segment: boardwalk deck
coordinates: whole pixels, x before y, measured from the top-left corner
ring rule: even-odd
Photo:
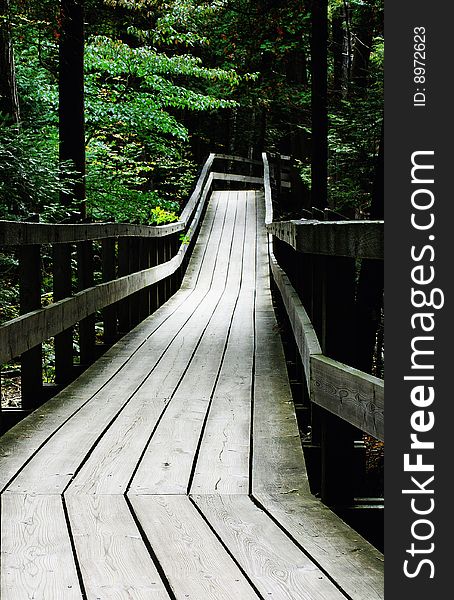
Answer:
[[[383,598],[383,556],[310,495],[284,358],[271,301],[263,197],[256,191],[213,192],[182,287],[170,300],[112,348],[71,385],[0,439],[0,469],[2,533],[2,596],[3,600],[141,599],[246,600],[272,598],[276,600],[378,600]]]

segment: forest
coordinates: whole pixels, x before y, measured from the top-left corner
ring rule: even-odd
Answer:
[[[291,218],[301,218],[305,209],[329,207],[338,218],[383,218],[383,0],[69,0],[0,0],[0,219],[57,223],[80,222],[109,222],[159,225],[176,221],[192,189],[196,177],[209,151],[260,159],[262,151],[289,156],[298,179],[296,200],[289,209]],[[0,323],[19,315],[16,255],[7,252],[0,254]],[[43,253],[42,303],[52,302],[52,275],[46,276],[48,257]]]
[[[57,222],[79,218],[97,221],[160,223],[174,220],[189,193],[197,170],[210,150],[254,157],[265,150],[292,156],[304,182],[302,201],[316,206],[324,203],[310,198],[312,153],[318,152],[315,169],[326,170],[328,206],[350,216],[368,216],[381,130],[383,87],[383,8],[381,0],[282,1],[278,0],[183,0],[163,2],[158,0],[47,1],[1,0],[0,70],[0,218],[26,220],[37,214],[42,221]]]

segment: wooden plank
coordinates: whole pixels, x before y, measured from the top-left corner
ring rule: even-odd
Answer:
[[[255,493],[254,497],[305,550],[312,558],[338,585],[351,600],[384,600],[384,568],[383,555],[329,509],[310,494],[296,493],[286,495],[280,494]]]
[[[130,495],[130,501],[145,532],[177,598],[189,598],[195,600],[232,600],[232,598],[244,600],[258,600],[258,596],[242,574],[238,567],[219,542],[188,497],[184,496],[142,496]]]
[[[196,310],[198,302],[193,303],[184,301],[184,310],[173,313],[167,318],[165,326],[155,330],[123,368],[118,378],[113,378],[59,430],[47,443],[44,449],[33,458],[10,485],[10,489],[56,493],[62,493],[74,475],[92,446],[107,427],[112,428],[112,422],[134,393],[141,388],[169,345],[192,313]],[[159,389],[159,394],[166,393],[166,384],[173,391],[180,376],[176,370],[172,374],[168,363],[161,366],[158,379],[159,387],[153,384],[153,378],[148,383],[148,389]],[[214,235],[212,245],[231,244],[233,225],[220,240]],[[195,344],[204,326],[203,322],[194,319],[198,333]],[[207,254],[201,269],[205,267],[204,263],[213,264],[213,252]],[[124,435],[119,435],[119,444],[129,434],[126,430]],[[181,367],[184,371],[188,356],[184,356]],[[130,463],[124,457],[126,469]],[[190,356],[193,350],[192,345],[188,350]],[[125,472],[123,468],[120,472],[123,477]],[[210,269],[206,274],[211,278]],[[226,277],[221,272],[220,277]],[[132,468],[127,477],[132,474]],[[220,255],[224,253],[220,248]],[[189,296],[187,290],[186,301]],[[204,293],[203,288],[199,293]],[[222,214],[220,220],[222,225]],[[140,397],[138,401],[140,407]]]
[[[52,246],[53,256],[53,301],[57,301],[72,295],[72,267],[71,263],[72,255],[72,247],[68,244],[61,244]],[[72,327],[55,336],[54,342],[55,360],[55,383],[65,385],[72,379],[73,373],[73,332]]]
[[[342,600],[346,598],[307,555],[300,550],[274,522],[245,495],[197,495],[192,498],[235,559],[256,587],[263,598],[271,597],[276,600],[302,599],[313,600]]]
[[[211,314],[209,319],[201,323],[207,327],[199,330],[193,356],[185,359],[186,369],[168,408],[147,448],[130,488],[132,493],[163,494],[186,493],[191,473],[192,465],[202,428],[221,364],[232,316],[238,296],[241,279],[245,220],[245,202],[238,202],[236,193],[223,193],[227,199],[226,225],[225,229],[231,233],[231,249],[220,250],[216,264],[216,268],[222,276],[213,281],[212,287],[217,293],[209,310]],[[189,337],[182,332],[185,340]]]
[[[315,403],[360,429],[379,439],[384,441],[384,384],[382,380],[358,370],[323,356],[312,356],[311,361],[311,400]]]
[[[39,245],[31,245],[29,246],[22,246],[18,249],[19,267],[19,287],[20,313],[24,314],[41,308],[41,286],[42,282],[41,267],[41,254]],[[42,369],[42,349],[40,341],[27,348],[21,357],[21,393],[22,407],[27,410],[36,408],[42,401],[43,376]]]
[[[267,225],[268,232],[289,244],[298,251],[315,254],[358,258],[383,259],[384,255],[384,221],[366,221],[362,220],[338,221],[293,220],[294,221],[272,222]]]
[[[287,494],[297,490],[309,492],[304,460],[283,350],[271,301],[268,256],[268,236],[263,224],[264,220],[265,206],[259,201],[258,208],[257,279],[257,289],[255,313],[256,341],[253,421],[252,490],[254,494],[262,491]]]
[[[83,600],[75,565],[61,498],[57,496],[37,496],[6,493],[1,496],[2,526],[1,596],[3,600],[22,600],[28,598],[39,600],[47,600],[59,598],[67,600]]]
[[[102,240],[102,277],[104,282],[110,281],[116,279],[116,246],[115,239],[109,238]],[[103,323],[103,342],[109,345],[115,343],[118,337],[117,308],[114,304],[104,308],[102,313]]]
[[[281,294],[284,305],[286,309],[305,372],[308,388],[310,388],[310,356],[322,354],[321,348],[316,333],[296,291],[294,289],[285,273],[279,266],[272,252],[270,255],[270,264],[274,280]]]
[[[0,245],[58,244],[63,243],[75,243],[83,241],[122,237],[163,237],[184,230],[187,224],[183,220],[160,226],[151,226],[117,223],[69,224],[58,224],[36,223],[0,220]]]
[[[264,183],[264,192],[265,208],[264,221],[265,227],[272,223],[273,219],[273,213],[272,196],[270,178],[270,170],[268,158],[265,152],[262,155],[264,170],[263,185]]]
[[[202,494],[209,493],[247,493],[249,485],[249,452],[253,363],[254,355],[254,314],[255,274],[256,220],[255,192],[246,192],[246,237],[244,247],[243,269],[239,299],[233,316],[232,325],[224,358],[214,393],[210,410],[200,447],[191,488],[191,492]]]
[[[119,301],[136,292],[164,279],[176,271],[181,265],[188,248],[186,244],[181,244],[177,255],[166,263],[119,278],[114,281],[106,282],[76,294],[71,298],[62,300],[47,307],[9,321],[0,327],[0,362],[6,362],[73,325],[80,320],[109,305]],[[205,201],[211,188],[212,179],[210,175],[204,188],[201,197],[189,229],[195,231],[201,215]]]
[[[215,160],[220,160],[237,162],[241,162],[255,165],[262,166],[262,161],[249,158],[231,155],[224,154],[220,154],[216,153],[215,156]]]
[[[171,299],[140,326],[125,336],[74,382],[7,433],[0,438],[0,489],[2,489],[15,474],[33,455],[49,437],[86,403],[89,399],[110,382],[115,375],[120,372],[146,343],[152,334],[172,315],[176,308],[189,299],[192,289],[186,289]]]
[[[263,178],[259,177],[254,177],[250,176],[227,173],[212,172],[213,179],[216,180],[237,181],[236,182],[252,184],[262,186],[263,184]]]
[[[66,503],[77,555],[86,592],[89,598],[111,598],[129,600],[168,600],[169,596],[130,512],[123,496],[76,496],[66,495]]]

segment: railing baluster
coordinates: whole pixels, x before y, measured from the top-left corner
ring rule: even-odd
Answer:
[[[79,291],[94,286],[94,280],[93,241],[85,241],[77,244],[77,265],[78,283]],[[80,321],[79,328],[80,365],[83,367],[90,365],[96,358],[95,350],[96,338],[95,330],[96,316],[93,314]]]
[[[130,247],[129,238],[125,237],[120,237],[118,241],[118,276],[121,277],[130,274]],[[127,333],[131,329],[130,310],[130,298],[126,298],[119,302],[118,310],[119,326],[120,333],[123,334]]]
[[[102,278],[104,283],[116,279],[115,243],[115,238],[107,238],[102,240]],[[111,345],[116,342],[118,336],[117,321],[117,308],[115,304],[111,304],[102,310],[103,322],[104,327],[103,334],[103,340],[106,345]]]
[[[57,301],[72,295],[72,281],[71,252],[72,248],[70,244],[53,244],[53,300]],[[73,376],[73,328],[69,328],[54,336],[55,354],[55,383],[58,385],[65,385],[70,382]]]
[[[21,245],[18,252],[19,256],[19,282],[20,304],[20,313],[24,314],[41,308],[41,254],[39,245]],[[43,393],[42,360],[42,343],[21,354],[21,384],[22,406],[23,410],[32,410],[41,404]]]

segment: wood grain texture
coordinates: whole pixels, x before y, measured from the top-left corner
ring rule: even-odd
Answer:
[[[1,499],[2,523],[1,599],[6,600],[24,600],[30,598],[38,600],[52,600],[56,599],[81,600],[82,596],[72,552],[71,543],[66,524],[62,501],[59,496],[36,496],[17,494],[3,494]]]
[[[184,230],[186,225],[181,221],[160,226],[151,226],[117,223],[68,224],[33,223],[13,221],[0,221],[0,245],[9,245],[49,244],[74,243],[89,240],[95,240],[119,237],[163,237]]]
[[[120,496],[69,496],[66,499],[68,514],[84,585],[88,598],[106,598],[118,600],[168,600],[169,596],[137,528],[124,497]]]
[[[358,370],[323,356],[311,356],[311,400],[339,417],[380,440],[384,441],[384,384],[382,380]]]
[[[253,495],[260,503],[305,550],[337,583],[344,592],[353,600],[384,600],[384,568],[383,555],[318,500],[309,494],[295,493],[290,495],[257,493]]]
[[[291,493],[295,490],[309,492],[304,460],[286,367],[284,354],[271,301],[268,255],[268,236],[263,225],[265,206],[259,202],[258,219],[257,270],[255,317],[256,342],[253,421],[252,492]]]
[[[238,203],[238,194],[224,193],[227,202],[226,223],[225,229],[232,232],[230,251],[219,253],[216,267],[220,264],[220,269],[216,269],[212,286],[214,303],[210,308],[211,315],[207,321],[198,320],[198,324],[206,327],[198,330],[192,344],[196,347],[193,356],[185,359],[186,370],[165,414],[148,446],[131,486],[131,493],[164,494],[186,493],[198,442],[220,367],[241,280],[245,221],[245,202]],[[191,344],[191,338],[183,333],[185,345]],[[216,271],[222,276],[216,278]]]
[[[341,593],[311,559],[298,548],[274,522],[245,495],[197,495],[192,498],[247,575],[257,588],[263,598],[271,597],[277,600],[345,600],[345,596]]]
[[[358,220],[346,221],[334,221],[292,220],[294,221],[271,222],[267,224],[267,231],[292,246],[295,250],[307,253],[324,255],[374,259],[382,260],[384,256],[384,221],[362,221]]]
[[[255,194],[249,191],[246,195],[246,233],[240,293],[234,315],[224,358],[214,393],[200,448],[191,489],[192,493],[247,493],[249,481],[249,452],[254,345],[255,250],[256,244],[256,209]]]
[[[61,493],[71,480],[87,453],[129,399],[145,382],[173,338],[181,330],[186,318],[186,310],[193,312],[194,308],[189,302],[183,311],[175,312],[167,316],[165,327],[161,327],[163,320],[150,334],[134,355],[134,360],[128,360],[122,368],[120,378],[113,377],[91,398],[90,402],[82,406],[73,416],[46,444],[45,451],[37,454],[24,468],[9,487],[15,491],[36,491],[40,493]],[[165,368],[165,374],[169,375],[169,364]],[[227,244],[231,235],[231,230],[227,237]],[[202,327],[196,321],[195,327]],[[154,322],[152,316],[149,321]]]
[[[230,600],[234,599],[249,600],[257,600],[258,596],[250,586],[238,567],[219,542],[187,496],[140,496],[130,495],[130,500],[136,514],[145,532],[177,598],[183,600],[187,598],[191,600]]]
[[[185,243],[181,243],[177,253],[169,260],[153,267],[129,274],[112,281],[105,282],[79,292],[73,296],[53,303],[42,309],[33,311],[11,320],[0,326],[0,362],[7,362],[50,338],[67,329],[83,319],[152,285],[167,278],[177,271],[181,266],[189,245]],[[207,198],[210,191],[213,178],[211,173],[200,195],[194,197],[194,206],[185,208],[188,219],[193,215],[188,231],[196,231]]]
[[[273,254],[270,254],[270,264],[273,277],[276,284],[281,294],[282,298],[292,329],[302,362],[306,377],[308,388],[310,387],[310,359],[312,355],[317,355],[322,354],[321,348],[315,331],[297,293],[294,289],[285,273],[279,266]]]
[[[259,177],[255,177],[243,175],[239,175],[227,173],[212,172],[213,179],[218,180],[233,181],[241,183],[254,184],[254,185],[263,186],[263,178]]]

